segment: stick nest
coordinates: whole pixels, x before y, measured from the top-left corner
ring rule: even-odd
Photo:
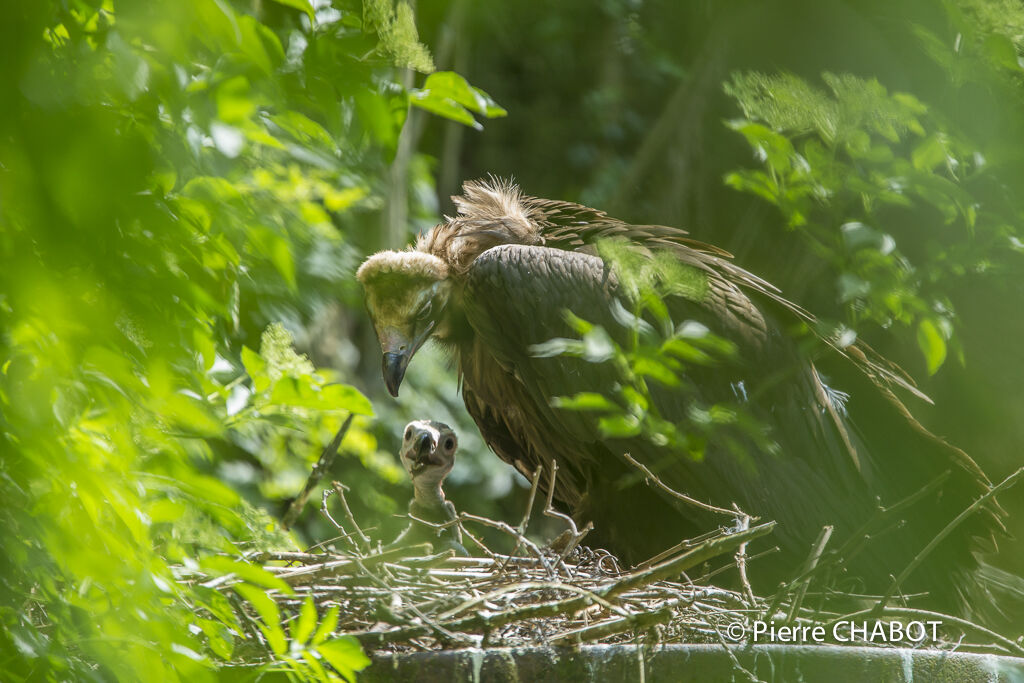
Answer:
[[[791,626],[824,625],[827,633],[836,621],[942,621],[939,640],[891,645],[1024,656],[1020,645],[985,628],[956,617],[902,607],[888,607],[885,595],[870,609],[849,613],[822,609],[831,603],[808,591],[817,558],[828,539],[827,527],[801,575],[770,599],[754,596],[747,580],[746,543],[771,532],[773,522],[751,526],[751,518],[735,510],[732,526],[683,543],[629,570],[607,551],[589,549],[581,544],[590,527],[581,529],[548,504],[543,514],[563,520],[568,530],[545,547],[526,536],[540,475],[538,471],[524,517],[518,526],[463,513],[451,522],[434,526],[438,532],[457,525],[477,557],[457,557],[452,550],[434,555],[430,544],[387,549],[364,534],[344,499],[345,487],[336,482],[323,496],[321,512],[339,529],[345,552],[257,552],[245,557],[291,588],[291,593],[276,588],[266,591],[287,622],[296,619],[310,596],[321,615],[336,606],[340,617],[335,634],[355,636],[368,654],[475,647],[566,646],[582,643],[616,644],[716,643],[726,645],[749,643],[755,620]],[[180,568],[179,579],[222,592],[245,618],[246,641],[270,655],[253,606],[230,589],[242,579],[233,574],[211,577],[196,569]],[[507,554],[492,551],[472,531],[486,525],[506,534],[515,548]],[[740,575],[741,592],[701,584],[712,574],[735,569]],[[328,497],[335,493],[348,524],[338,523],[328,509]],[[691,582],[687,570],[698,570],[704,576]],[[858,639],[846,645],[881,645]],[[719,567],[709,574],[706,570],[717,557]],[[742,635],[736,638],[736,623],[744,625]],[[251,652],[249,662],[261,658],[260,652]]]

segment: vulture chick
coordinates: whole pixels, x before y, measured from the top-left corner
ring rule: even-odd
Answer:
[[[631,225],[579,204],[524,196],[513,184],[492,179],[465,183],[463,196],[453,197],[459,212],[420,237],[414,249],[376,253],[357,272],[383,353],[383,377],[389,392],[396,397],[411,358],[429,337],[438,340],[455,358],[466,408],[497,455],[527,476],[541,466],[559,465],[554,499],[581,522],[594,522],[593,539],[629,562],[642,560],[727,521],[646,486],[626,454],[656,473],[671,488],[722,508],[737,504],[746,512],[779,523],[771,540],[783,551],[758,563],[750,574],[755,584],[767,589],[796,574],[824,525],[835,526],[830,548],[849,547],[841,568],[847,591],[881,593],[947,523],[988,489],[988,479],[967,454],[926,431],[896,396],[896,390],[922,396],[901,371],[860,344],[846,345],[814,336],[814,317],[781,296],[774,286],[730,262],[727,252],[688,238],[683,230],[659,226]],[[594,413],[567,410],[551,399],[590,391],[609,395],[621,379],[613,364],[537,353],[537,346],[554,338],[577,336],[566,320],[565,310],[603,328],[625,349],[633,332],[621,313],[632,309],[620,276],[596,249],[600,241],[616,242],[644,258],[670,258],[687,282],[663,302],[674,324],[692,321],[735,346],[733,358],[713,364],[687,363],[685,392],[648,381],[657,416],[685,431],[693,427],[700,406],[737,405],[765,429],[762,441],[733,428],[710,432],[702,459],[690,458],[640,434],[603,438]],[[993,502],[954,530],[899,589],[932,592],[934,607],[963,606],[965,576],[977,569],[973,551],[990,545],[1002,512]],[[921,494],[880,520],[879,508]]]
[[[434,421],[421,420],[410,422],[404,431],[400,459],[413,484],[414,495],[408,506],[409,515],[413,518],[410,523],[388,547],[395,547],[425,542],[429,542],[443,549],[451,549],[463,557],[469,555],[461,543],[461,533],[456,525],[440,530],[422,523],[440,524],[455,520],[456,512],[452,503],[446,500],[442,487],[443,482],[454,466],[457,441],[455,433],[448,425]]]

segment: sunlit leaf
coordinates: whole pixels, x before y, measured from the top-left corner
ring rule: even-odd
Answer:
[[[266,638],[274,654],[281,656],[286,652],[286,637],[281,625],[281,616],[277,604],[269,597],[263,589],[249,584],[242,583],[232,586],[234,590],[243,598],[252,605],[261,618],[260,629]]]
[[[279,4],[299,10],[306,14],[312,23],[314,20],[314,10],[309,0],[272,0]]]
[[[357,641],[351,637],[343,637],[319,643],[316,648],[326,661],[344,678],[348,681],[356,681],[355,674],[370,664],[370,660],[363,653]]]
[[[339,605],[332,605],[321,619],[312,638],[311,642],[315,646],[320,644],[333,635],[337,628],[339,621]]]
[[[604,417],[600,418],[598,426],[601,433],[604,437],[615,438],[626,438],[637,435],[641,432],[641,426],[638,420],[632,415],[615,415],[617,416]]]
[[[232,574],[249,583],[263,588],[276,590],[289,595],[294,591],[289,585],[273,574],[258,566],[250,563],[236,560],[223,556],[216,555],[203,558],[200,563],[203,568],[212,573],[221,574]]]
[[[603,395],[592,392],[581,392],[569,397],[554,397],[551,402],[553,406],[568,410],[585,411],[603,411],[614,410],[619,407]]]
[[[317,616],[316,609],[313,603],[312,597],[307,595],[301,606],[298,619],[293,622],[291,633],[292,640],[298,643],[303,644],[307,643],[317,624]]]
[[[198,619],[196,623],[201,629],[207,640],[208,645],[215,655],[225,660],[229,660],[232,655],[234,647],[234,638],[230,630],[227,626],[220,622],[208,619]]]
[[[935,374],[945,361],[947,353],[947,345],[944,337],[935,323],[930,319],[923,319],[918,326],[917,337],[918,345],[925,359],[929,374]]]

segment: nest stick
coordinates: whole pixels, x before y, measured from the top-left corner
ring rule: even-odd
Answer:
[[[557,477],[558,467],[557,462],[552,461],[551,474],[544,513],[545,516],[560,520],[566,523],[571,536],[560,553],[556,561],[556,565],[565,568],[564,559],[580,544],[583,539],[593,528],[593,524],[589,521],[581,532],[572,517],[555,509],[553,505],[553,498]]]
[[[633,573],[614,583],[606,590],[599,593],[604,597],[608,598],[630,589],[674,576],[713,557],[719,556],[732,550],[743,544],[772,532],[777,522],[772,521],[752,527],[747,530],[706,541],[697,547],[674,558],[649,568]]]
[[[817,566],[827,544],[834,530],[834,526],[828,525],[823,527],[812,549],[811,553],[806,562],[802,575],[806,577],[801,582],[788,612],[788,621],[792,622],[795,618],[799,610],[807,591],[811,578],[811,574]]]
[[[731,645],[727,643],[717,623],[712,622],[712,626],[721,646],[723,647],[735,670],[741,672],[747,679],[751,683],[765,683],[751,671],[742,666],[738,659],[733,651],[735,644]]]
[[[534,473],[531,480],[531,489],[528,498],[523,516],[520,523],[517,528],[520,536],[524,535],[528,527],[534,504],[535,498],[543,468],[539,466]],[[500,566],[500,570],[504,571],[506,566],[513,556],[515,556],[521,546],[521,542],[518,537],[516,544],[510,553],[508,559]]]
[[[551,639],[551,644],[556,646],[576,644],[599,639],[631,629],[642,629],[669,621],[673,614],[672,610],[679,601],[670,601],[663,606],[656,610],[627,615],[616,619],[606,620],[596,624],[573,630],[560,634]]]
[[[747,575],[747,555],[746,553],[747,543],[745,542],[738,547],[734,557],[743,590],[749,604],[752,608],[756,605],[756,600]],[[738,506],[734,504],[733,507],[738,516],[738,531],[749,531],[751,518],[740,510]]]

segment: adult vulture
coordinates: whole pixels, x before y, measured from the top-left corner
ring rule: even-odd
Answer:
[[[383,377],[390,394],[397,396],[410,359],[429,337],[453,353],[465,403],[490,448],[525,475],[556,461],[559,469],[554,498],[580,521],[593,521],[598,542],[628,561],[638,561],[728,521],[643,484],[643,478],[625,454],[654,471],[668,487],[721,507],[737,505],[747,513],[779,522],[772,539],[783,551],[752,569],[752,579],[764,588],[797,572],[825,524],[835,527],[829,547],[847,549],[842,568],[848,590],[882,592],[944,527],[990,487],[989,481],[968,455],[925,430],[901,403],[893,390],[919,394],[899,371],[858,344],[844,346],[814,336],[812,316],[784,298],[770,284],[730,262],[728,253],[690,239],[682,229],[625,223],[582,205],[525,196],[513,184],[493,179],[466,183],[455,201],[459,212],[420,237],[410,251],[377,253],[364,262],[356,275],[366,290],[368,308],[383,351]],[[567,410],[551,399],[587,392],[609,393],[620,379],[613,363],[590,362],[583,357],[537,355],[537,344],[574,335],[565,311],[604,328],[619,344],[628,345],[631,325],[623,325],[623,311],[631,308],[621,276],[595,248],[602,241],[618,242],[646,258],[670,253],[689,284],[664,300],[673,322],[692,321],[735,346],[732,360],[686,366],[686,392],[650,382],[656,415],[686,431],[701,407],[736,403],[762,430],[763,440],[739,429],[710,430],[704,457],[695,460],[644,435],[603,438],[594,413]],[[973,551],[990,543],[1002,512],[993,502],[958,526],[910,576],[902,591],[930,591],[935,605],[951,606],[963,601],[964,578],[978,566]],[[905,502],[885,515],[879,508]],[[813,358],[804,348],[815,339]]]

